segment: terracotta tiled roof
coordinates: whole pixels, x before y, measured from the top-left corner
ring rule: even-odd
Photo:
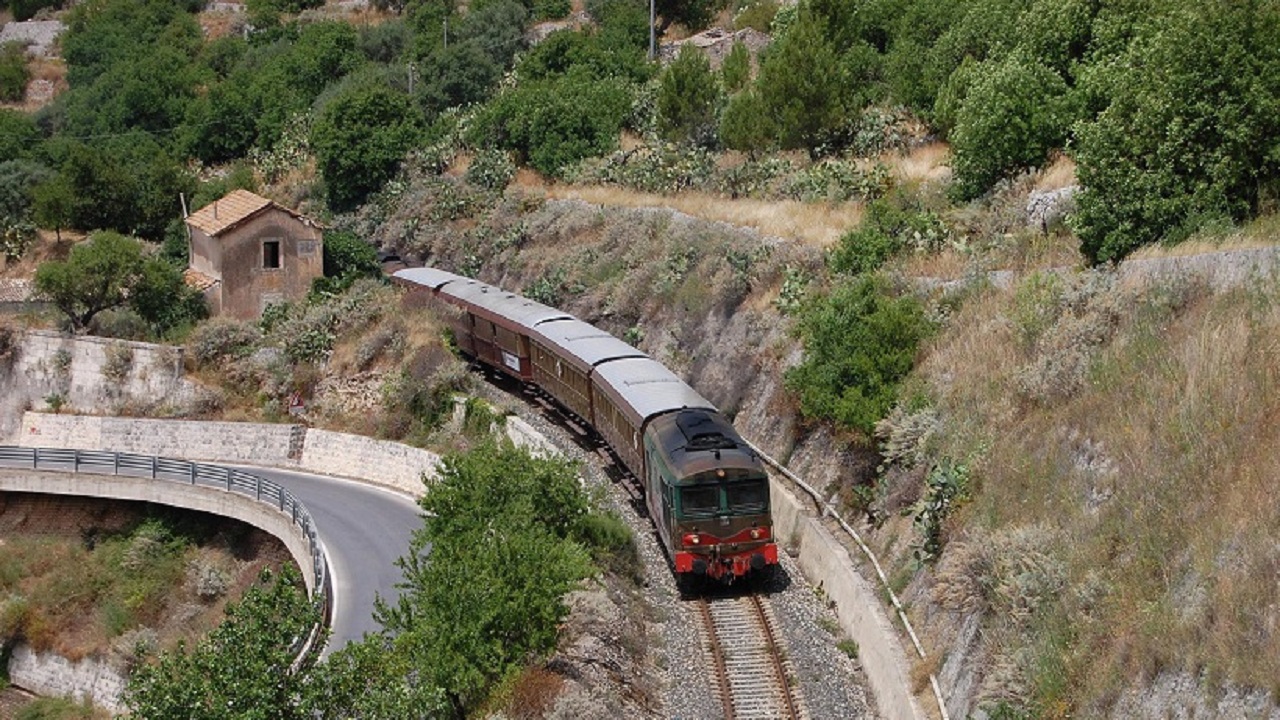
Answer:
[[[212,237],[217,235],[246,220],[274,204],[269,200],[243,189],[238,189],[189,215],[186,220],[187,223]]]
[[[33,299],[35,289],[33,280],[23,279],[0,279],[0,302],[8,303],[25,302]]]
[[[220,282],[218,279],[209,276],[188,267],[183,273],[183,279],[185,284],[197,290],[202,291]]]

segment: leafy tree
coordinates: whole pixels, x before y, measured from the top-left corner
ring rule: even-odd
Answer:
[[[9,221],[23,221],[32,217],[33,190],[56,175],[50,169],[39,163],[27,160],[12,160],[0,163],[0,222]]]
[[[335,99],[318,118],[311,134],[311,145],[315,151],[330,203],[337,209],[353,208],[393,176],[403,156],[417,136],[420,116],[407,97],[388,88],[375,86],[355,89]]]
[[[1280,196],[1280,106],[1280,8],[1268,3],[1228,2],[1181,5],[1152,27],[1140,29],[1117,60],[1088,73],[1089,91],[1109,99],[1105,111],[1078,127],[1075,155],[1082,186],[1074,225],[1080,235],[1084,254],[1093,262],[1116,261],[1146,243],[1179,240],[1208,220],[1239,220],[1255,213],[1262,198]]]
[[[54,229],[57,241],[61,242],[61,229],[68,226],[71,221],[75,200],[74,190],[64,176],[56,176],[41,183],[32,190],[32,213],[34,218],[41,226]]]
[[[315,717],[302,700],[308,689],[308,673],[291,671],[301,642],[320,620],[319,610],[299,588],[300,578],[297,570],[287,564],[277,576],[265,570],[256,586],[247,590],[239,603],[227,607],[227,620],[189,651],[181,645],[175,652],[161,654],[154,663],[145,663],[131,675],[124,700],[135,716],[143,718],[187,718],[191,720],[289,720]]]
[[[507,442],[500,445],[487,444],[470,452],[445,457],[439,475],[420,502],[424,510],[424,528],[414,533],[409,554],[399,561],[405,579],[396,605],[380,604],[376,615],[393,641],[394,652],[406,656],[418,671],[443,690],[457,718],[474,708],[496,681],[522,666],[530,654],[547,653],[555,647],[558,623],[568,614],[562,598],[589,570],[589,559],[583,547],[569,538],[582,527],[587,508],[572,463],[558,458],[540,458]]]
[[[208,316],[208,311],[202,293],[185,283],[182,269],[163,257],[156,256],[145,259],[139,280],[132,290],[127,303],[147,324],[152,336],[164,337],[176,329],[190,327]]]
[[[1051,69],[1018,53],[999,61],[974,68],[974,80],[956,117],[956,124],[952,137],[957,192],[963,199],[971,199],[982,194],[996,181],[1015,170],[1036,165],[1045,159],[1049,150],[1063,146],[1074,115],[1071,95],[1063,79]]]
[[[722,64],[721,69],[722,82],[726,90],[731,93],[741,91],[750,80],[751,68],[750,53],[744,43],[735,41],[730,52]]]
[[[21,102],[25,96],[27,83],[30,79],[30,72],[27,66],[25,46],[20,42],[10,42],[0,46],[0,101],[9,102]]]
[[[804,345],[804,360],[786,373],[786,386],[798,395],[802,412],[808,417],[829,419],[845,427],[869,433],[876,422],[886,414],[896,399],[898,384],[912,369],[919,344],[931,330],[920,303],[911,297],[893,298],[884,280],[873,275],[863,275],[835,288],[829,295],[812,300],[801,313],[798,329]]]
[[[75,329],[79,331],[88,327],[89,323],[99,312],[124,305],[142,280],[144,261],[140,245],[137,241],[114,232],[100,232],[94,234],[88,241],[73,247],[67,261],[47,261],[36,270],[35,283],[37,290],[67,316]]]
[[[28,155],[31,148],[39,138],[39,131],[33,119],[27,114],[19,111],[4,109],[0,109],[0,163]]]
[[[710,64],[705,54],[691,44],[685,44],[678,56],[666,69],[660,79],[657,101],[657,107],[660,130],[667,139],[705,144],[714,137],[717,105],[720,99],[719,88],[711,71]]]
[[[765,115],[771,118],[778,143],[785,148],[804,148],[814,150],[833,135],[845,119],[847,87],[841,65],[840,57],[832,43],[824,35],[821,20],[814,14],[802,10],[796,21],[773,46],[761,65],[756,85]]]
[[[582,159],[602,154],[617,146],[619,133],[631,110],[630,84],[616,80],[597,80],[574,73],[537,82],[523,84],[494,98],[477,115],[469,137],[475,145],[496,145],[516,152],[533,167],[550,175],[556,175]]]
[[[721,117],[720,124],[720,137],[723,144],[732,149],[748,152],[753,154],[764,149],[769,145],[773,132],[770,120],[758,93],[753,89],[747,89],[731,97]]]

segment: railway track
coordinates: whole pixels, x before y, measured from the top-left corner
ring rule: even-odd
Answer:
[[[776,622],[768,604],[760,595],[752,594],[738,597],[702,598],[697,599],[700,635],[713,674],[712,687],[722,705],[726,720],[808,720],[802,701],[792,687],[794,674],[775,633]]]

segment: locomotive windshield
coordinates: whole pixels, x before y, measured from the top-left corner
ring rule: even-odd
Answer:
[[[720,487],[713,485],[708,486],[695,486],[683,488],[681,492],[682,511],[683,517],[712,517],[718,514],[721,508],[720,497]]]
[[[722,515],[747,515],[767,512],[769,505],[769,497],[767,481],[761,477],[757,479],[683,487],[680,492],[681,506],[680,514],[684,518],[707,518]]]
[[[725,487],[728,509],[731,514],[752,514],[761,513],[767,510],[769,497],[768,487],[765,479],[729,483]]]

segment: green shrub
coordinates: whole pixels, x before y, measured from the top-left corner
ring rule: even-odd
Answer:
[[[769,32],[774,19],[779,10],[779,3],[775,0],[757,0],[745,6],[734,16],[733,24],[736,29],[752,28],[760,32]]]
[[[16,711],[15,720],[91,720],[97,716],[93,707],[87,699],[82,703],[77,703],[64,698],[39,698]]]
[[[677,57],[665,70],[660,79],[657,101],[658,125],[663,135],[670,140],[706,145],[714,140],[716,108],[719,100],[719,89],[712,74],[709,61],[704,53],[692,44],[684,44]]]
[[[0,47],[0,101],[9,102],[21,102],[25,97],[27,83],[30,79],[30,73],[27,67],[25,46],[20,42],[9,42]]]
[[[1074,116],[1073,99],[1064,80],[1053,70],[1034,59],[1015,54],[1002,61],[990,61],[972,70],[974,78],[957,113],[952,134],[956,193],[963,199],[972,199],[984,193],[998,180],[1016,170],[1037,165],[1043,161],[1051,149],[1062,147]]]
[[[869,203],[865,218],[859,227],[844,234],[828,256],[828,265],[834,272],[856,275],[877,271],[888,259],[906,251],[935,252],[943,246],[950,234],[945,224],[936,214],[923,208],[915,198],[900,193]]]
[[[802,413],[809,418],[830,420],[841,426],[870,434],[874,424],[886,414],[895,401],[899,382],[912,370],[918,346],[932,329],[921,304],[912,297],[892,297],[884,280],[875,276],[861,276],[834,288],[829,295],[811,300],[801,312],[797,329],[804,346],[804,360],[786,373],[786,386],[798,396]]]
[[[731,93],[740,91],[749,83],[751,74],[751,60],[749,51],[744,43],[735,41],[730,52],[723,62],[721,68],[721,76],[723,85],[726,91]]]
[[[194,330],[188,338],[186,348],[190,352],[198,367],[204,367],[220,363],[226,360],[243,356],[252,351],[262,341],[262,333],[253,323],[243,322],[225,317],[219,317],[202,324]]]
[[[521,85],[495,98],[476,115],[471,134],[472,143],[477,146],[498,146],[514,151],[534,168],[549,175],[559,175],[583,158],[604,154],[617,146],[619,133],[631,109],[631,93],[628,84],[615,80],[597,80],[574,74]]]
[[[476,154],[466,172],[466,178],[469,183],[491,190],[503,190],[515,176],[516,167],[507,151],[490,148],[481,148]]]

